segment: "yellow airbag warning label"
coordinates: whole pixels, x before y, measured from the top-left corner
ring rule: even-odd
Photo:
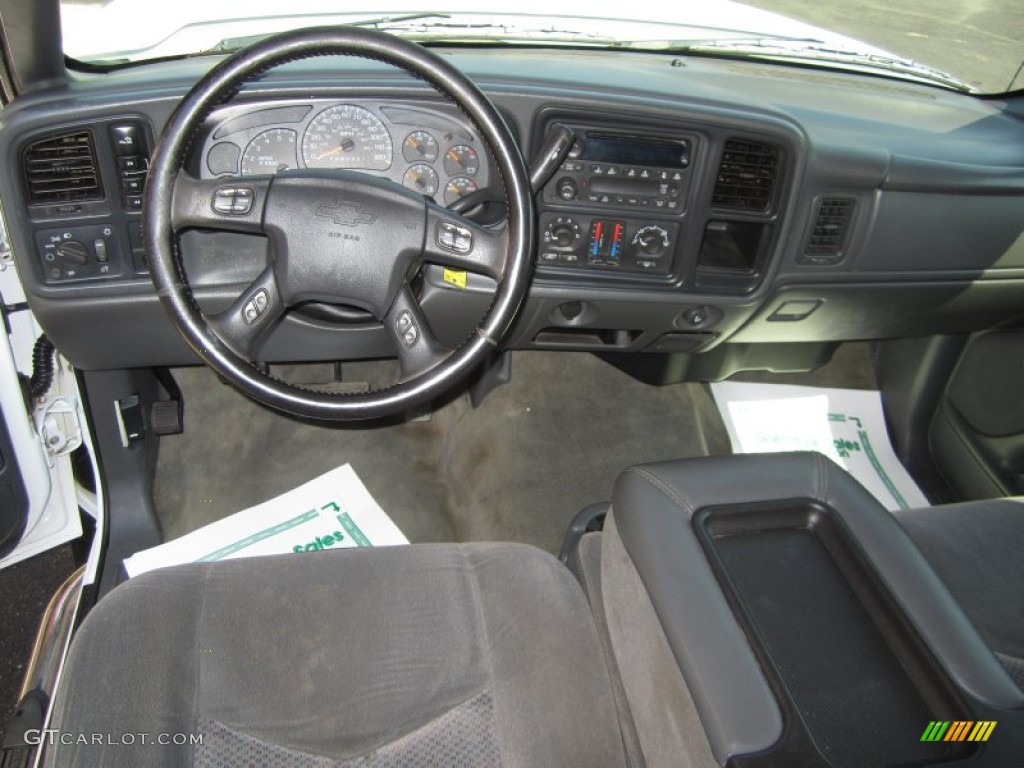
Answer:
[[[445,268],[443,271],[443,281],[462,290],[466,290],[467,284],[467,272],[463,270],[453,270]]]

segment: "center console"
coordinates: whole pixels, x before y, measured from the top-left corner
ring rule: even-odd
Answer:
[[[1018,687],[897,520],[844,471],[821,455],[807,453],[735,456],[667,462],[630,468],[620,476],[600,540],[598,565],[581,557],[588,594],[600,593],[599,608],[647,766],[714,763],[735,767],[891,768],[914,765],[1009,766],[1024,753],[1024,692]]]

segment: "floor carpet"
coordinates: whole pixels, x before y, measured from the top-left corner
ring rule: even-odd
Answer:
[[[281,416],[251,402],[201,367],[175,371],[186,398],[185,433],[162,441],[156,487],[157,508],[168,540],[286,490],[348,461],[387,512],[412,542],[501,540],[526,542],[556,552],[574,513],[587,504],[608,499],[617,473],[628,465],[646,461],[729,452],[727,439],[706,387],[695,383],[650,388],[589,354],[531,352],[514,355],[512,382],[492,392],[476,410],[463,395],[436,411],[429,420],[379,428],[326,427],[304,423]]]

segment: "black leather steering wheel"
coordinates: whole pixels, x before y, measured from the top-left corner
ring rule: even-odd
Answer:
[[[415,43],[377,31],[348,27],[323,27],[283,33],[246,48],[216,66],[190,90],[168,121],[152,158],[143,207],[144,235],[154,285],[171,319],[199,357],[246,395],[273,408],[306,418],[341,421],[372,419],[401,414],[433,400],[468,375],[503,338],[523,301],[530,280],[534,217],[530,182],[519,150],[501,115],[473,83],[443,59]],[[198,180],[183,170],[196,132],[212,110],[235,94],[246,81],[281,63],[322,55],[360,56],[386,62],[428,82],[460,107],[481,135],[496,164],[508,207],[507,226],[500,231],[484,228],[395,183],[352,171],[313,169],[237,179]],[[368,393],[347,395],[314,391],[287,384],[264,372],[252,359],[259,343],[289,309],[309,300],[345,303],[366,309],[384,325],[394,343],[402,379],[392,387]],[[183,267],[177,233],[188,228],[263,234],[271,240],[271,263],[224,311],[206,316],[197,305]],[[431,331],[409,282],[425,261],[488,275],[498,283],[492,306],[473,333],[456,350],[444,350]]]

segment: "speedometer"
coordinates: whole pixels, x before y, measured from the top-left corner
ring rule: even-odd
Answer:
[[[353,105],[336,105],[323,110],[309,123],[302,141],[303,159],[307,167],[385,170],[391,166],[393,150],[392,139],[385,125],[367,109]]]

